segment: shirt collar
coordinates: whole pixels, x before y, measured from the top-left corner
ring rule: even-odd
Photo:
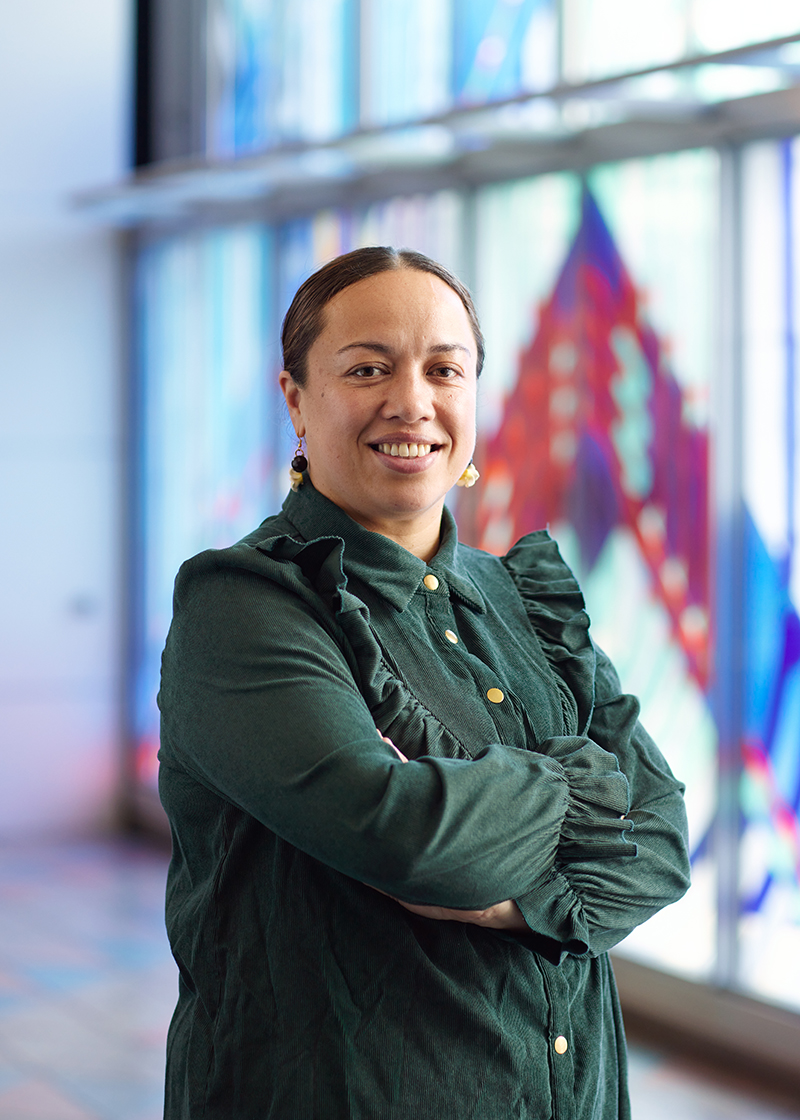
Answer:
[[[290,492],[283,504],[283,512],[307,541],[332,536],[344,540],[344,572],[360,579],[378,592],[399,611],[405,610],[426,574],[432,572],[465,604],[482,613],[486,608],[482,594],[464,567],[458,540],[455,520],[446,506],[443,512],[441,543],[438,551],[428,564],[394,542],[378,533],[365,529],[325,496],[315,490],[306,475],[300,490]]]

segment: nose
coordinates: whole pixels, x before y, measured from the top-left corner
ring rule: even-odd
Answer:
[[[407,423],[411,423],[432,419],[435,414],[433,388],[423,370],[408,368],[396,371],[394,376],[389,379],[386,397],[381,415],[386,419],[399,419]]]

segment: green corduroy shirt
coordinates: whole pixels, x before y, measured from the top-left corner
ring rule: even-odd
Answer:
[[[360,527],[306,481],[277,514],[232,548],[205,552],[184,564],[176,580],[174,616],[163,659],[160,792],[174,835],[167,893],[167,926],[179,973],[179,1000],[169,1033],[165,1116],[170,1120],[609,1120],[628,1117],[624,1036],[607,950],[638,924],[683,894],[689,883],[683,789],[638,721],[638,702],[623,693],[611,664],[591,642],[581,592],[546,531],[525,536],[502,560],[458,543],[453,518],[445,509],[440,550],[427,564],[388,539]],[[475,910],[514,897],[531,931],[520,935],[413,915],[386,894],[412,902]],[[403,764],[378,729],[412,761]]]

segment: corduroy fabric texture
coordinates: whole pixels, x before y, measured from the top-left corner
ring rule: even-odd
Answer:
[[[183,566],[176,582],[174,618],[163,659],[160,790],[174,836],[167,896],[167,926],[180,974],[179,1001],[169,1033],[165,1116],[170,1120],[615,1120],[628,1117],[623,1031],[607,949],[687,888],[689,880],[682,787],[639,722],[637,701],[622,694],[614,668],[590,640],[581,591],[546,532],[531,533],[501,560],[457,543],[454,521],[445,509],[441,549],[429,564],[354,522],[306,482],[277,515],[231,549],[204,552]],[[513,896],[531,929],[516,937],[476,926],[417,917],[372,887],[411,901],[475,910]],[[405,765],[378,735],[377,727],[413,761]]]

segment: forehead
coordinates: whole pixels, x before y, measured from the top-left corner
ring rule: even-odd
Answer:
[[[436,275],[406,268],[376,274],[351,285],[333,297],[323,308],[323,329],[319,338],[346,335],[362,335],[372,339],[387,333],[430,335],[432,342],[452,341],[475,351],[475,343],[467,311],[458,293]]]

